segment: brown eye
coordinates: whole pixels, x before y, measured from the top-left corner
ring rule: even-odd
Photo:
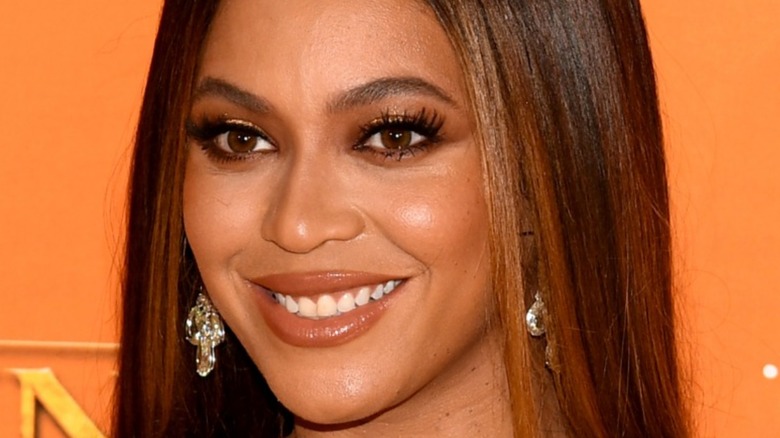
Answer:
[[[257,136],[239,131],[231,131],[227,133],[227,144],[232,152],[241,153],[245,153],[252,152],[256,146],[259,140]]]
[[[380,132],[381,142],[384,147],[388,149],[405,149],[409,147],[413,136],[411,131],[405,130],[399,130],[387,129]]]
[[[271,151],[276,149],[265,137],[258,133],[252,132],[245,129],[232,129],[224,132],[215,138],[216,146],[226,152],[236,154],[247,154],[256,152]]]
[[[371,147],[376,149],[397,150],[405,150],[415,146],[419,143],[425,141],[426,137],[410,129],[398,129],[388,128],[380,131],[373,135],[366,141],[365,146]]]

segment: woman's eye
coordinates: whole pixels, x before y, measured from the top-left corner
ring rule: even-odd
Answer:
[[[262,136],[248,131],[234,129],[222,133],[215,137],[214,141],[217,147],[226,152],[238,154],[246,154],[255,152],[270,151],[275,149],[273,145],[266,139]]]
[[[423,109],[414,113],[408,113],[394,114],[388,111],[361,127],[362,136],[352,148],[357,151],[372,153],[381,159],[393,159],[397,161],[414,157],[419,153],[425,152],[442,141],[440,131],[443,125],[443,120],[437,113]]]
[[[399,129],[387,128],[379,131],[369,137],[364,143],[364,147],[369,147],[377,149],[398,150],[406,150],[417,145],[422,142],[427,141],[426,137],[410,129]]]

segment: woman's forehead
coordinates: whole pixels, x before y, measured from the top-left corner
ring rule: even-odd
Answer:
[[[395,0],[378,2],[371,0],[330,1],[296,0],[280,2],[269,0],[233,0],[224,2],[214,20],[207,38],[198,78],[216,77],[237,85],[253,93],[271,97],[275,95],[296,101],[300,104],[321,104],[337,93],[377,79],[389,77],[418,77],[437,86],[458,101],[464,96],[462,73],[448,37],[432,12],[416,0]]]

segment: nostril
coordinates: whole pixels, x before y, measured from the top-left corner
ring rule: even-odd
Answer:
[[[291,253],[303,254],[312,251],[330,241],[349,241],[360,235],[364,229],[364,221],[359,210],[337,202],[328,203],[324,202],[315,204],[306,202],[295,203],[289,198],[282,201],[280,205],[268,210],[263,221],[261,233],[264,239]]]
[[[279,170],[279,179],[275,180],[274,187],[265,188],[272,194],[268,199],[262,225],[262,237],[289,252],[301,254],[309,252],[330,241],[347,241],[355,238],[363,232],[365,222],[361,212],[352,203],[351,191],[355,189],[353,182],[345,178],[346,172],[338,172],[339,163],[328,159],[328,155],[311,155],[314,152],[323,150],[306,144],[297,148],[300,153],[290,158],[285,167]]]

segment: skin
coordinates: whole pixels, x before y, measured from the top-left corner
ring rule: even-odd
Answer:
[[[197,80],[218,79],[263,100],[267,108],[247,108],[217,93],[196,93],[190,121],[227,116],[260,127],[273,144],[241,161],[214,160],[196,140],[190,140],[184,190],[184,224],[206,289],[222,316],[254,360],[280,401],[296,415],[296,436],[511,436],[510,414],[498,335],[487,323],[492,312],[489,285],[488,221],[481,174],[480,151],[474,140],[473,116],[469,114],[463,76],[447,37],[431,12],[418,2],[358,0],[343,1],[224,1],[208,36]],[[408,279],[392,305],[373,328],[347,343],[326,348],[300,348],[281,341],[265,324],[247,280],[269,274],[336,270],[364,271]],[[387,113],[412,115],[424,110],[443,119],[438,144],[399,159],[353,149],[363,126]],[[418,78],[442,91],[406,89],[344,107],[333,104],[351,90],[380,78]]]

